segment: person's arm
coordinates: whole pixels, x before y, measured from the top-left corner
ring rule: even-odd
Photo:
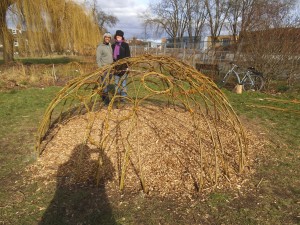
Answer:
[[[103,64],[101,58],[102,50],[100,46],[100,44],[97,48],[96,53],[96,61],[99,68],[103,66]]]
[[[126,43],[125,48],[125,57],[131,57],[129,45]]]

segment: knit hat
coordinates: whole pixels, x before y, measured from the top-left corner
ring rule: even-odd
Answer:
[[[110,37],[112,37],[111,33],[107,32],[105,34],[104,32],[103,38],[108,37],[112,38]]]
[[[117,36],[121,36],[123,38],[124,36],[124,32],[121,30],[117,30],[115,36],[116,37]]]

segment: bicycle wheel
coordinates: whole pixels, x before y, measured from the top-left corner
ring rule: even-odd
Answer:
[[[233,89],[238,81],[238,80],[235,74],[231,73],[227,74],[226,74],[222,80],[218,83],[218,87],[220,88]]]
[[[246,77],[244,81],[243,82],[243,89],[246,91],[252,90],[253,91],[260,91],[263,87],[264,83],[263,78],[261,75],[255,74],[252,73],[250,76]]]

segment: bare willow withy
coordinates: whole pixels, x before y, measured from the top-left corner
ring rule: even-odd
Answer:
[[[199,190],[215,186],[223,180],[230,180],[244,170],[247,146],[243,128],[237,116],[225,96],[212,81],[189,65],[170,57],[162,56],[144,55],[137,57],[127,58],[70,81],[56,96],[47,108],[39,127],[36,148],[38,153],[42,154],[45,144],[50,136],[55,134],[51,133],[52,128],[77,116],[86,116],[86,124],[82,124],[81,129],[85,129],[85,134],[82,138],[82,143],[94,145],[110,157],[115,157],[118,180],[120,189],[124,189],[127,180],[133,173],[144,191],[148,192],[153,182],[152,175],[162,176],[166,179],[172,179],[171,174],[179,172],[182,182],[176,180],[176,185],[183,184],[185,179],[192,181],[194,189]],[[120,84],[115,85],[112,76],[108,76],[103,80],[99,79],[102,74],[113,74],[120,64],[128,64],[127,77],[127,88],[128,97],[119,95]],[[109,92],[110,102],[107,107],[100,97],[105,87]],[[153,161],[160,165],[155,168],[151,167]],[[101,170],[101,153],[99,159],[99,170]]]

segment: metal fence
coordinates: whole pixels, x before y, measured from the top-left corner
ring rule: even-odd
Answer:
[[[169,48],[164,45],[158,45],[157,47],[141,46],[131,45],[131,55],[136,56],[146,54],[161,55],[165,55],[169,56],[174,57],[187,63],[195,67],[198,64],[218,64],[219,69],[222,73],[222,71],[228,69],[228,63],[234,60],[235,54],[229,51],[214,51],[207,49],[198,49],[184,48],[186,47],[180,48]]]
[[[230,51],[220,51],[207,48],[189,48],[188,45],[182,45],[182,47],[174,48],[167,47],[167,44],[159,44],[156,46],[140,46],[130,45],[132,57],[144,54],[163,55],[172,56],[189,64],[210,77],[215,80],[219,80],[231,66],[229,62],[235,62],[243,68],[250,66],[253,66],[263,72],[266,80],[285,80],[292,84],[294,82],[299,82],[300,78],[300,56],[286,53],[280,55],[272,53],[266,51],[265,53],[259,49],[253,55],[249,54],[241,54]],[[220,50],[225,48],[216,48]],[[206,68],[214,68],[212,69],[204,69]]]
[[[176,57],[183,60],[189,60],[193,58],[195,59],[193,60],[199,60],[207,63],[211,63],[224,62],[228,61],[233,60],[234,56],[233,52],[227,51],[214,51],[207,49],[205,50],[201,49],[179,48],[166,48],[163,44],[157,47],[139,46],[133,45],[131,46],[130,47],[132,56],[136,56],[144,54],[164,55],[168,55]]]

